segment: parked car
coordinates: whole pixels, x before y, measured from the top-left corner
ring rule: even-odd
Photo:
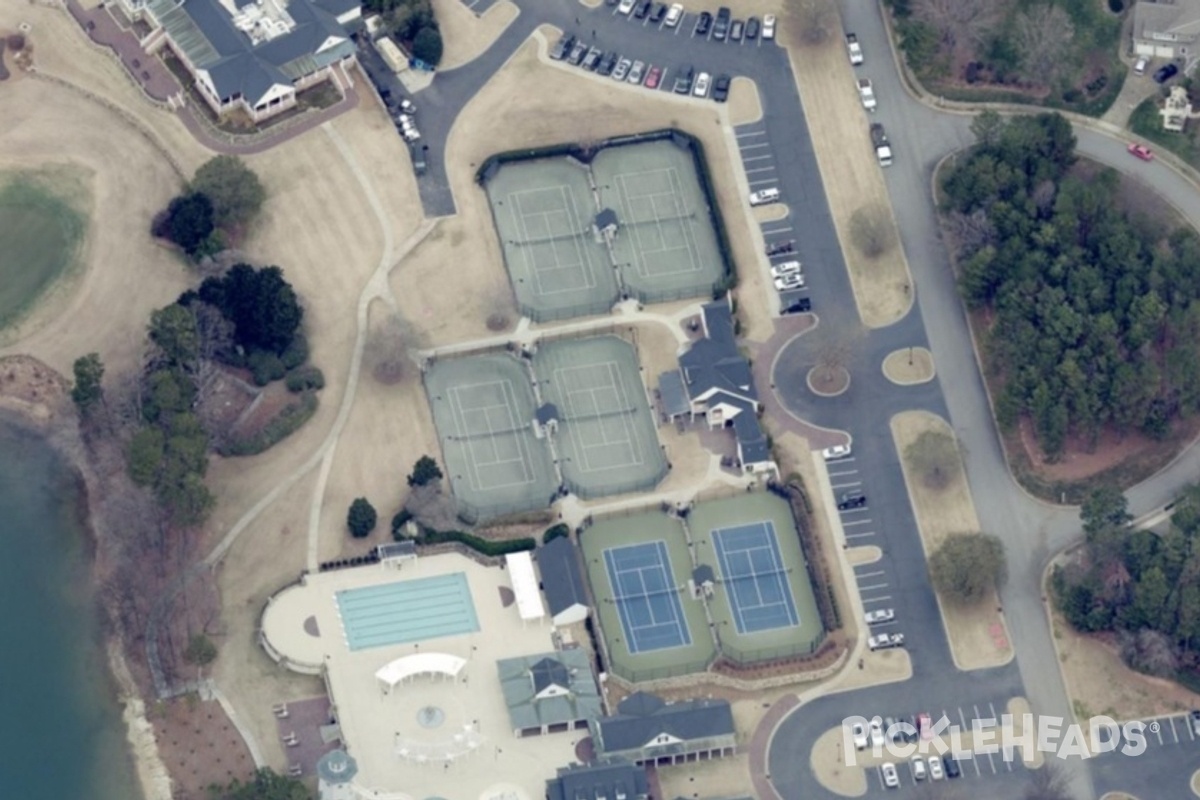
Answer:
[[[934,781],[941,780],[945,777],[942,761],[936,756],[930,756],[928,759],[928,769],[930,779]]]
[[[803,275],[798,273],[794,273],[784,276],[775,278],[774,282],[775,288],[779,291],[790,291],[805,287],[805,281]]]
[[[708,72],[701,72],[697,77],[691,94],[697,97],[706,97],[710,89],[711,77]]]
[[[899,780],[897,771],[894,764],[888,762],[881,765],[881,770],[884,783],[887,788],[895,788],[899,787]]]
[[[627,82],[637,85],[641,83],[644,76],[645,64],[642,60],[635,60],[632,65],[628,73]]]
[[[764,15],[763,21],[762,38],[765,40],[774,40],[776,33],[776,16],[772,14]]]
[[[1151,149],[1141,144],[1131,143],[1127,148],[1128,152],[1138,158],[1145,161],[1153,161],[1154,155]]]
[[[644,82],[644,87],[651,89],[658,89],[662,74],[662,67],[652,66],[649,71]]]
[[[617,11],[621,14],[629,15],[633,10],[638,0],[620,0]]]
[[[917,728],[920,739],[926,741],[932,740],[933,736],[933,726],[930,714],[924,712],[917,714]]]
[[[593,46],[589,50],[581,63],[582,67],[590,71],[595,71],[604,52],[597,47]]]
[[[575,43],[575,35],[566,32],[558,41],[552,49],[549,55],[552,60],[564,60],[570,52]]]
[[[729,39],[733,41],[741,41],[744,30],[744,23],[740,20],[733,20],[730,26],[729,33]]]
[[[713,38],[719,41],[725,40],[727,36],[731,19],[731,10],[727,7],[721,7],[718,10],[713,27]]]
[[[765,247],[765,254],[769,257],[790,253],[794,251],[795,247],[795,240],[787,240],[769,243]]]
[[[801,313],[810,311],[812,307],[811,298],[807,297],[800,297],[791,299],[789,304],[781,310],[781,314],[785,314]]]
[[[1166,82],[1177,74],[1179,70],[1177,65],[1173,63],[1169,63],[1155,71],[1153,78],[1157,83],[1162,84]]]
[[[1140,56],[1135,63],[1133,69],[1134,74],[1140,76],[1144,75],[1149,63],[1149,59],[1145,56]]]
[[[869,637],[868,642],[868,646],[871,651],[893,648],[902,647],[904,643],[904,635],[900,633],[890,634],[885,633]]]
[[[841,495],[837,504],[837,509],[841,511],[860,508],[866,505],[867,499],[865,495],[848,493]]]
[[[872,747],[882,747],[884,743],[883,719],[879,716],[875,716],[869,722],[869,730],[871,743]]]
[[[1200,710],[1192,710],[1189,714],[1189,722],[1192,732],[1200,737]]]
[[[865,726],[860,722],[854,722],[851,728],[852,738],[856,750],[863,750],[867,748],[869,743]]]
[[[713,17],[710,12],[704,11],[699,14],[694,32],[698,36],[705,36],[708,34],[713,22]]]
[[[597,74],[604,76],[608,76],[612,74],[618,59],[618,54],[614,51],[608,51],[601,59],[596,70]]]
[[[712,92],[712,99],[717,102],[726,102],[729,94],[731,79],[730,75],[719,75],[714,82]]]
[[[678,25],[682,18],[684,10],[684,6],[680,3],[673,3],[670,7],[666,14],[665,25],[668,27],[674,27]]]
[[[567,60],[569,64],[576,66],[580,65],[589,50],[589,46],[585,42],[576,41]]]
[[[751,206],[757,206],[770,204],[776,202],[780,199],[781,194],[779,189],[773,187],[756,191],[752,191],[749,196],[749,201]]]
[[[692,66],[688,65],[683,67],[678,71],[674,82],[673,91],[679,94],[688,94],[691,92],[694,76],[694,70]]]
[[[629,58],[621,57],[617,61],[612,73],[612,78],[619,81],[625,80],[633,63]]]
[[[927,775],[926,765],[923,759],[919,756],[913,756],[910,762],[910,765],[914,781],[919,782],[924,780]]]
[[[942,759],[947,777],[953,779],[961,776],[961,768],[957,760],[951,754],[945,754]]]
[[[654,24],[662,23],[667,13],[667,5],[663,2],[657,2],[653,4],[649,17],[649,21]]]
[[[648,15],[652,6],[652,0],[641,0],[635,7],[633,14],[634,18],[639,19],[645,19]]]
[[[894,609],[881,609],[869,612],[864,615],[864,619],[866,624],[870,625],[886,623],[894,620],[895,614]]]
[[[848,457],[851,455],[851,445],[837,445],[826,448],[821,451],[823,457],[826,461],[830,461]]]
[[[745,38],[748,40],[753,40],[757,38],[760,30],[760,23],[757,17],[748,17],[745,28]]]
[[[796,274],[801,274],[802,270],[802,264],[798,261],[790,261],[777,264],[772,266],[770,270],[773,278],[778,278]]]
[[[411,115],[416,115],[416,105],[407,99],[402,99],[400,102],[400,109],[405,113]]]

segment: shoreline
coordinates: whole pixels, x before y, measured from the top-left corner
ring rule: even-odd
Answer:
[[[35,400],[13,394],[27,386],[19,380],[11,382],[0,390],[0,421],[41,437],[77,476],[82,485],[81,509],[88,539],[88,568],[92,591],[96,591],[96,570],[101,558],[99,537],[94,526],[90,499],[93,495],[93,474],[84,457],[77,427],[72,423],[54,426],[69,411],[66,388],[70,384],[60,374],[37,359],[26,355],[0,356],[0,367],[11,367],[16,371],[32,370],[38,380],[47,381],[51,391],[43,397],[40,389],[33,392]],[[126,741],[143,800],[172,800],[171,779],[158,747],[153,726],[146,713],[146,702],[130,672],[124,651],[125,643],[119,631],[104,635],[104,646],[111,676],[119,691],[116,699],[122,707],[121,718],[125,727]]]

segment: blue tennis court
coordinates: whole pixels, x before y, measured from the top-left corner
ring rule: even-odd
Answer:
[[[479,631],[480,627],[465,573],[454,573],[432,577],[339,591],[335,596],[346,642],[351,651],[427,640]]]
[[[691,639],[677,589],[673,584],[670,558],[664,541],[658,540],[604,550],[605,564],[614,599],[630,654],[691,645]]]
[[[740,634],[754,633],[799,625],[799,617],[788,579],[788,570],[784,567],[773,522],[763,521],[713,531],[712,536],[731,613]]]

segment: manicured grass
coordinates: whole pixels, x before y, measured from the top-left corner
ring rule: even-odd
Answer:
[[[65,199],[59,196],[33,174],[21,173],[10,177],[8,181],[0,180],[0,328],[13,323],[33,306],[55,282],[74,266],[86,226],[85,217]]]
[[[1200,168],[1200,145],[1195,138],[1197,129],[1196,122],[1189,121],[1184,132],[1180,133],[1163,130],[1162,119],[1159,110],[1162,98],[1157,94],[1142,102],[1132,113],[1129,120],[1129,127],[1136,134],[1163,148],[1173,152],[1193,167]]]

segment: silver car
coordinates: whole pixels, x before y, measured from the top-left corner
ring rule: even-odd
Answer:
[[[627,78],[627,82],[637,85],[641,83],[643,78],[643,74],[646,64],[640,60],[635,60],[632,65]]]
[[[612,72],[612,77],[614,80],[621,81],[625,80],[632,65],[631,59],[621,57]]]

